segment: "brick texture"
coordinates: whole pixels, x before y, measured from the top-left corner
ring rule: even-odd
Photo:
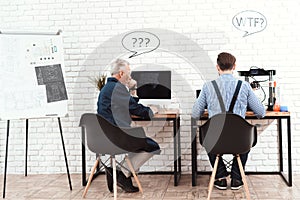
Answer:
[[[181,113],[182,168],[184,173],[191,173],[190,118],[191,109],[195,100],[195,90],[200,89],[205,81],[218,77],[215,68],[217,54],[227,50],[237,57],[237,70],[247,70],[252,66],[277,70],[275,78],[280,80],[281,95],[291,111],[293,171],[299,174],[300,164],[300,124],[298,119],[300,115],[300,81],[299,77],[300,69],[298,65],[300,59],[299,12],[300,3],[296,0],[278,1],[252,1],[224,0],[168,0],[164,1],[152,0],[141,1],[135,0],[120,1],[114,0],[71,0],[27,0],[25,1],[0,1],[0,19],[1,31],[11,30],[16,31],[55,32],[60,29],[63,31],[64,52],[66,77],[65,78],[69,99],[68,109],[69,117],[62,118],[63,131],[68,159],[71,173],[81,173],[81,144],[79,122],[80,115],[86,112],[96,112],[96,106],[98,91],[91,82],[92,78],[100,74],[109,72],[108,64],[116,57],[128,58],[132,53],[125,50],[121,44],[123,34],[138,30],[143,30],[156,34],[160,39],[160,46],[157,50],[128,59],[134,69],[150,68],[167,69],[172,71],[172,102],[165,107],[179,108]],[[30,119],[28,168],[29,173],[66,173],[57,119],[49,119]],[[278,169],[277,122],[272,120],[260,120],[258,145],[251,152],[246,170],[251,171],[273,171]],[[173,150],[172,123],[149,123],[144,124],[147,134],[159,142],[162,148],[162,154],[154,157],[142,167],[141,171],[168,171],[173,169]],[[25,129],[25,120],[12,120],[10,128],[8,169],[8,173],[23,173],[24,169]],[[246,10],[253,10],[261,13],[267,18],[267,27],[262,31],[243,38],[244,32],[235,28],[232,23],[232,19],[236,14]],[[0,141],[1,145],[0,154],[0,169],[2,174],[4,164],[6,133],[6,121],[0,121]],[[198,170],[211,170],[205,151],[199,144],[198,153]],[[92,167],[95,156],[87,151],[88,168]]]

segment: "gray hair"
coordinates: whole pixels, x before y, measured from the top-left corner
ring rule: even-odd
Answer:
[[[119,73],[119,71],[122,69],[120,68],[125,68],[128,64],[129,66],[129,62],[125,60],[119,58],[117,59],[111,63],[111,75],[113,75]]]

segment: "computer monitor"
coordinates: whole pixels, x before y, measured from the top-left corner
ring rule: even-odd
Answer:
[[[196,98],[198,98],[200,94],[201,90],[202,89],[198,89],[197,91],[196,89]]]
[[[160,102],[167,101],[171,102],[171,71],[132,71],[131,75],[133,79],[137,81],[137,94],[140,99],[142,103],[149,104],[159,104]]]

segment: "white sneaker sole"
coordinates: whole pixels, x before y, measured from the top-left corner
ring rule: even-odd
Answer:
[[[235,187],[231,187],[231,190],[238,190],[244,185],[242,185]]]
[[[213,186],[220,190],[226,190],[227,188],[228,187],[215,185]]]

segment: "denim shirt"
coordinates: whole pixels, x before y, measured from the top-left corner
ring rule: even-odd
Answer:
[[[265,113],[265,108],[257,97],[252,90],[249,83],[243,80],[242,83],[234,108],[233,113],[237,114],[244,118],[248,106],[258,118],[264,117]],[[192,110],[192,117],[197,119],[203,114],[206,107],[207,107],[209,118],[217,114],[221,113],[221,109],[219,101],[217,95],[213,86],[211,82],[206,82],[203,87],[200,94],[195,103]],[[224,74],[219,76],[216,80],[218,86],[225,106],[226,111],[228,111],[238,80],[234,78],[232,74]]]

